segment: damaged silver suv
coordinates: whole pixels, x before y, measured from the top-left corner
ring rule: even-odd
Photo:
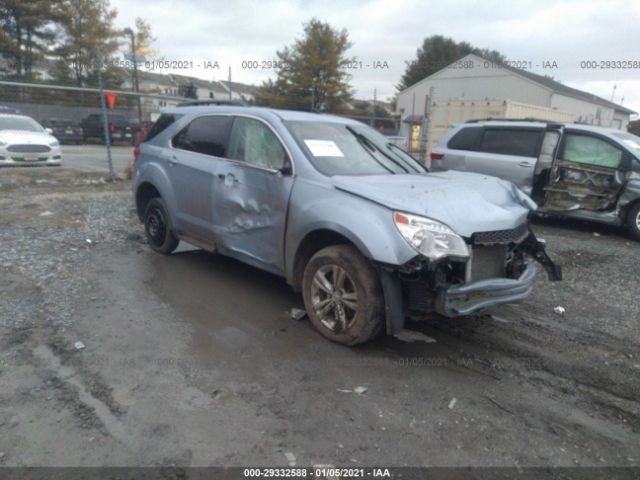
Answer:
[[[528,194],[540,205],[535,214],[543,216],[567,217],[626,227],[633,237],[640,240],[640,137],[615,129],[595,126],[511,119],[489,120],[472,120],[451,129],[438,143],[431,153],[433,170],[444,171],[448,170],[467,171],[493,175],[512,182]]]
[[[431,173],[402,150],[359,122],[330,115],[239,106],[184,106],[165,111],[150,131],[135,165],[133,186],[138,215],[144,224],[149,244],[157,253],[170,254],[181,239],[211,252],[218,252],[281,276],[297,291],[301,290],[311,322],[326,338],[350,346],[370,340],[384,330],[391,335],[403,329],[405,317],[420,317],[435,313],[450,317],[470,314],[490,306],[519,301],[530,295],[538,261],[553,280],[561,279],[560,269],[548,258],[543,245],[529,229],[527,217],[536,204],[511,183],[489,176],[462,172]]]

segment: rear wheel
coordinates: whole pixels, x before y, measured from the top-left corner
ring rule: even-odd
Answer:
[[[380,333],[383,327],[384,309],[384,302],[378,274],[370,262],[353,247],[348,245],[338,245],[322,249],[313,256],[306,266],[303,279],[303,295],[306,309],[313,325],[322,335],[335,342],[346,345],[355,345],[372,339]]]
[[[640,200],[632,206],[627,215],[627,220],[626,224],[628,229],[631,234],[635,239],[640,240]]]
[[[162,199],[157,197],[150,200],[147,204],[145,208],[144,222],[146,237],[151,248],[155,251],[162,254],[169,254],[175,250],[179,242],[172,232],[172,228],[167,209]]]

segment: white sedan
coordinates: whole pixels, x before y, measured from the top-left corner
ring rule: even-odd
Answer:
[[[27,116],[11,114],[0,114],[0,166],[37,165],[60,165],[62,156],[59,141],[47,132],[38,122]]]

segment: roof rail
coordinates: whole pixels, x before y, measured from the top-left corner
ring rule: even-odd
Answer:
[[[315,108],[300,106],[285,107],[287,106],[281,108],[285,110],[304,112],[315,113],[324,113],[319,110]]]
[[[490,117],[486,117],[488,118],[483,118],[467,120],[465,123],[476,123],[484,121],[496,121],[517,122],[521,122],[525,121],[532,122],[538,122],[550,124],[559,124],[563,122],[534,118],[535,117],[516,118],[510,118]]]
[[[175,106],[178,107],[201,106],[247,106],[246,102],[239,100],[196,100],[183,102]]]

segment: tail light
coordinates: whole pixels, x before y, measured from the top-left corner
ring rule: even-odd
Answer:
[[[432,152],[430,156],[431,160],[441,160],[444,156],[444,154],[440,153],[438,153]]]
[[[134,156],[134,164],[138,159],[140,155],[140,146],[138,145],[137,144],[134,148],[133,154]]]

